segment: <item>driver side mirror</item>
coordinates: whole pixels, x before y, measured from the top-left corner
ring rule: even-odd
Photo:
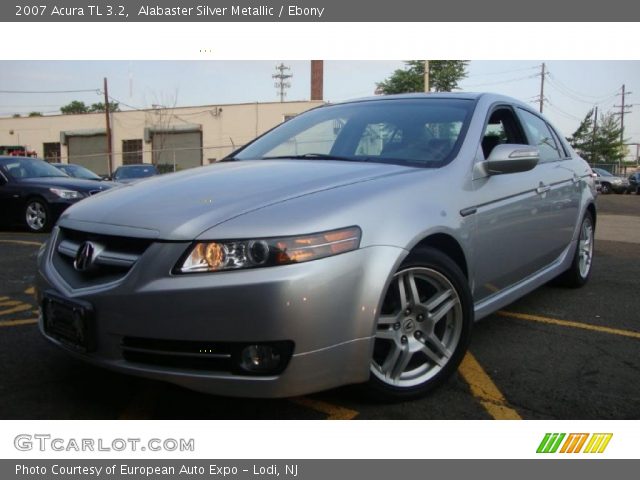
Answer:
[[[488,175],[496,175],[523,172],[531,170],[536,166],[539,161],[539,151],[537,147],[527,145],[507,144],[501,144],[494,147],[486,161],[482,162],[484,169]]]

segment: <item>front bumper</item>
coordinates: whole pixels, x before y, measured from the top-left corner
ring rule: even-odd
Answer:
[[[250,270],[172,276],[171,269],[188,247],[188,243],[153,243],[121,280],[103,285],[72,289],[52,264],[55,231],[52,240],[39,258],[37,289],[40,302],[44,291],[53,291],[67,298],[89,302],[95,311],[96,350],[90,353],[77,353],[45,334],[41,321],[41,331],[49,340],[85,360],[126,373],[168,381],[196,390],[223,395],[255,397],[276,397],[293,396],[367,380],[379,303],[387,282],[406,252],[400,248],[384,246],[370,247],[308,263]],[[241,375],[226,371],[207,371],[146,364],[126,360],[122,348],[123,339],[131,337],[164,340],[208,342],[265,342],[292,341],[296,347],[284,372],[271,376]]]

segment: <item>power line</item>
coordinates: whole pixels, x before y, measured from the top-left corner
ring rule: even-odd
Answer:
[[[600,103],[606,99],[610,98],[616,95],[617,89],[610,93],[605,95],[595,95],[585,94],[577,91],[563,84],[556,76],[549,72],[549,77],[559,86],[569,92],[572,93],[578,97],[584,97],[596,99],[604,99],[596,102],[590,102],[592,103]]]
[[[526,76],[515,78],[505,80],[501,81],[478,84],[466,85],[464,87],[465,89],[478,87],[490,85],[495,85],[508,83],[534,78],[539,75],[530,75]]]
[[[85,93],[92,92],[100,95],[100,89],[94,89],[86,90],[67,90],[45,91],[28,91],[6,90],[0,90],[0,93],[7,94],[56,94],[61,93],[59,94],[66,93]]]
[[[505,74],[516,73],[526,71],[530,71],[538,68],[538,66],[532,66],[534,67],[530,67],[518,69],[505,70],[497,72],[493,72],[474,74],[473,77],[486,76],[501,75]]]
[[[586,104],[593,105],[595,104],[600,105],[614,98],[617,95],[614,94],[607,97],[593,97],[599,99],[597,101],[590,99],[585,99],[581,98],[560,86],[553,78],[549,78],[549,83],[557,92],[574,101]]]

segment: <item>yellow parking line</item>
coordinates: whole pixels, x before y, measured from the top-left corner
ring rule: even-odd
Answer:
[[[35,287],[32,286],[28,288],[24,291],[25,294],[30,295],[34,295],[35,293]]]
[[[38,246],[40,246],[44,243],[40,242],[31,241],[13,240],[6,240],[0,239],[0,243],[9,243],[23,245]]]
[[[350,409],[307,397],[297,397],[289,399],[291,402],[317,411],[327,415],[327,420],[350,420],[359,415],[359,412]]]
[[[594,331],[628,337],[638,339],[640,339],[640,332],[637,332],[626,330],[607,327],[588,324],[579,322],[556,319],[542,316],[506,311],[499,311],[496,315],[507,317],[555,325]]]
[[[1,296],[0,299],[0,301],[8,300],[11,298],[6,296]]]
[[[34,319],[16,320],[4,321],[0,321],[0,327],[10,327],[24,325],[29,325],[38,323],[38,319]]]
[[[458,371],[468,384],[474,397],[478,399],[487,412],[495,419],[500,420],[522,420],[521,416],[512,408],[508,406],[506,399],[472,354],[468,352],[463,359]]]
[[[4,310],[0,310],[0,316],[7,315],[14,313],[16,313],[32,309],[34,307],[28,304],[20,304],[18,306]]]
[[[5,307],[14,306],[22,304],[22,302],[15,300],[0,300],[0,305],[1,307]]]

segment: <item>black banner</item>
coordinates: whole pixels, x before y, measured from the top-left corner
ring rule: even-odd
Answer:
[[[487,0],[480,2],[473,0],[451,2],[403,0],[388,1],[378,0],[357,1],[331,0],[252,0],[218,0],[214,2],[202,0],[62,0],[50,2],[45,0],[19,0],[0,4],[0,20],[4,22],[223,22],[399,22],[468,21],[481,22],[597,21],[638,21],[640,6],[624,0],[611,0],[607,2],[598,2],[594,0],[570,1],[539,0],[535,1]]]

